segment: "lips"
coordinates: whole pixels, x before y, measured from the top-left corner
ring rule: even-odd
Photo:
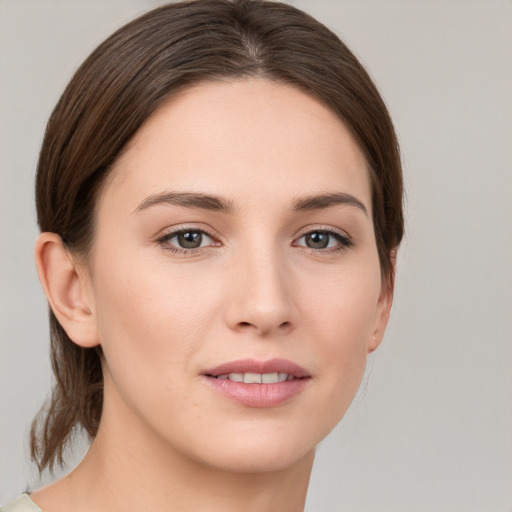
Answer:
[[[308,372],[300,366],[288,360],[282,359],[274,359],[266,361],[258,361],[250,359],[245,359],[231,362],[220,365],[212,369],[203,372],[204,375],[215,377],[232,373],[256,373],[260,374],[279,373],[285,373],[292,376],[297,379],[309,377]]]
[[[306,370],[293,362],[282,359],[275,359],[267,361],[258,361],[247,359],[226,363],[203,372],[203,376],[210,385],[224,396],[245,406],[262,408],[267,407],[274,407],[284,404],[302,392],[311,378]]]

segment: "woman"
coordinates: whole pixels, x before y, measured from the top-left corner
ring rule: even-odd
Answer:
[[[63,450],[74,428],[84,428],[93,439],[86,457],[67,477],[8,506],[4,510],[224,510],[303,510],[316,446],[344,415],[359,385],[368,353],[376,349],[384,333],[392,301],[395,254],[403,233],[401,168],[396,138],[387,110],[366,72],[342,42],[326,28],[294,7],[266,1],[203,0],[160,7],[123,27],[95,50],[74,76],[50,118],[38,165],[36,196],[40,234],[36,247],[36,264],[51,309],[52,361],[56,379],[51,401],[32,425],[31,453],[41,470],[63,461]]]

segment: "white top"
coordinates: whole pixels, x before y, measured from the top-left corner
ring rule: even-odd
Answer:
[[[8,504],[1,508],[0,507],[0,512],[43,512],[31,499],[27,493],[24,493],[16,499]]]

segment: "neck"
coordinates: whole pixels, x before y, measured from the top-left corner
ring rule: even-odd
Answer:
[[[82,498],[76,502],[90,505],[94,494],[97,506],[88,508],[99,512],[120,510],[207,511],[240,512],[260,512],[278,510],[284,512],[299,512],[304,510],[307,489],[315,452],[310,452],[290,467],[281,470],[253,473],[239,473],[205,466],[180,454],[162,457],[151,457],[155,452],[137,453],[133,450],[120,449],[109,455],[101,444],[102,440],[98,438],[93,444],[88,454],[75,473],[75,481],[82,480]]]
[[[288,467],[261,471],[235,471],[207,465],[175,450],[157,436],[149,435],[145,426],[124,418],[117,412],[111,415],[104,409],[101,427],[85,458],[73,472],[62,480],[44,490],[33,493],[33,500],[46,512],[93,510],[97,512],[106,512],[138,510],[185,511],[230,511],[259,512],[278,510],[284,512],[300,512],[304,510],[307,489],[314,458],[314,450],[307,453]]]

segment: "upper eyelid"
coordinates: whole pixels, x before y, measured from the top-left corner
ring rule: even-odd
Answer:
[[[192,231],[204,233],[212,239],[219,240],[219,236],[216,231],[211,228],[202,226],[196,226],[184,224],[180,224],[182,225],[169,227],[162,230],[156,235],[155,239],[159,240],[164,238],[168,238],[171,236],[175,236],[185,231]]]
[[[325,232],[333,235],[337,235],[348,240],[352,240],[352,236],[346,231],[341,229],[330,226],[307,226],[299,231],[299,233],[296,237],[296,239],[306,235],[309,233],[318,232]]]
[[[176,237],[182,233],[193,232],[202,233],[200,234],[205,235],[209,238],[214,239],[213,235],[206,231],[201,229],[194,229],[184,228],[186,229],[181,229],[168,232],[163,234],[162,237],[167,239]]]

